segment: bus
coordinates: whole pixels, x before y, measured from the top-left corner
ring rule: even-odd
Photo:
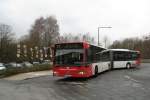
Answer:
[[[105,50],[96,54],[99,58],[99,62],[100,61],[98,65],[99,66],[100,66],[106,69],[121,68],[129,68],[127,69],[134,67],[136,67],[140,65],[140,53],[141,52],[132,50],[124,49],[109,49]]]
[[[98,71],[97,60],[98,59],[96,54],[106,49],[101,47],[90,44],[86,42],[80,42],[78,43],[65,43],[55,44],[54,48],[53,69],[53,76],[68,77],[79,77],[77,78],[84,77],[89,77],[95,75],[97,75]]]

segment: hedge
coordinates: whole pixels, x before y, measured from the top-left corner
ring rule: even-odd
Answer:
[[[8,76],[15,75],[21,73],[33,72],[38,71],[51,70],[52,69],[52,65],[48,64],[40,64],[42,65],[38,64],[36,65],[34,65],[30,67],[14,67],[6,68],[6,70],[1,70],[0,73],[0,78],[7,77]]]

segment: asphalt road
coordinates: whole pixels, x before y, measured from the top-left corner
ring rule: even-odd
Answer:
[[[150,100],[150,64],[143,64],[139,67],[141,68],[131,69],[124,69],[109,71],[101,74],[97,77],[95,78],[83,79],[74,79],[66,78],[64,79],[51,76],[45,76],[29,79],[18,81],[10,81],[2,79],[0,81],[0,100]]]

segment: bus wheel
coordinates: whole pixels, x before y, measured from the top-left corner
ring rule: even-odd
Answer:
[[[126,66],[127,69],[130,69],[131,68],[131,64],[129,62]]]
[[[94,74],[95,77],[98,76],[98,67],[96,65],[95,70],[95,76]]]

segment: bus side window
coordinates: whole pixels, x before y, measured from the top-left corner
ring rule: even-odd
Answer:
[[[117,61],[117,55],[115,51],[113,54],[113,60],[116,61]]]
[[[110,56],[109,52],[105,52],[101,54],[101,61],[109,61],[110,60]]]
[[[87,63],[91,63],[92,59],[91,54],[91,50],[90,49],[86,49],[86,54],[87,58],[86,59]]]
[[[114,52],[114,60],[117,61],[122,61],[126,59],[125,56],[126,55],[122,52]]]
[[[136,53],[132,53],[131,56],[132,56],[132,60],[135,60],[140,57],[137,56],[140,56]]]
[[[131,59],[131,54],[127,52],[124,52],[124,60],[127,61]]]
[[[101,56],[100,54],[96,54],[95,57],[95,61],[100,61],[101,59],[100,60]]]

